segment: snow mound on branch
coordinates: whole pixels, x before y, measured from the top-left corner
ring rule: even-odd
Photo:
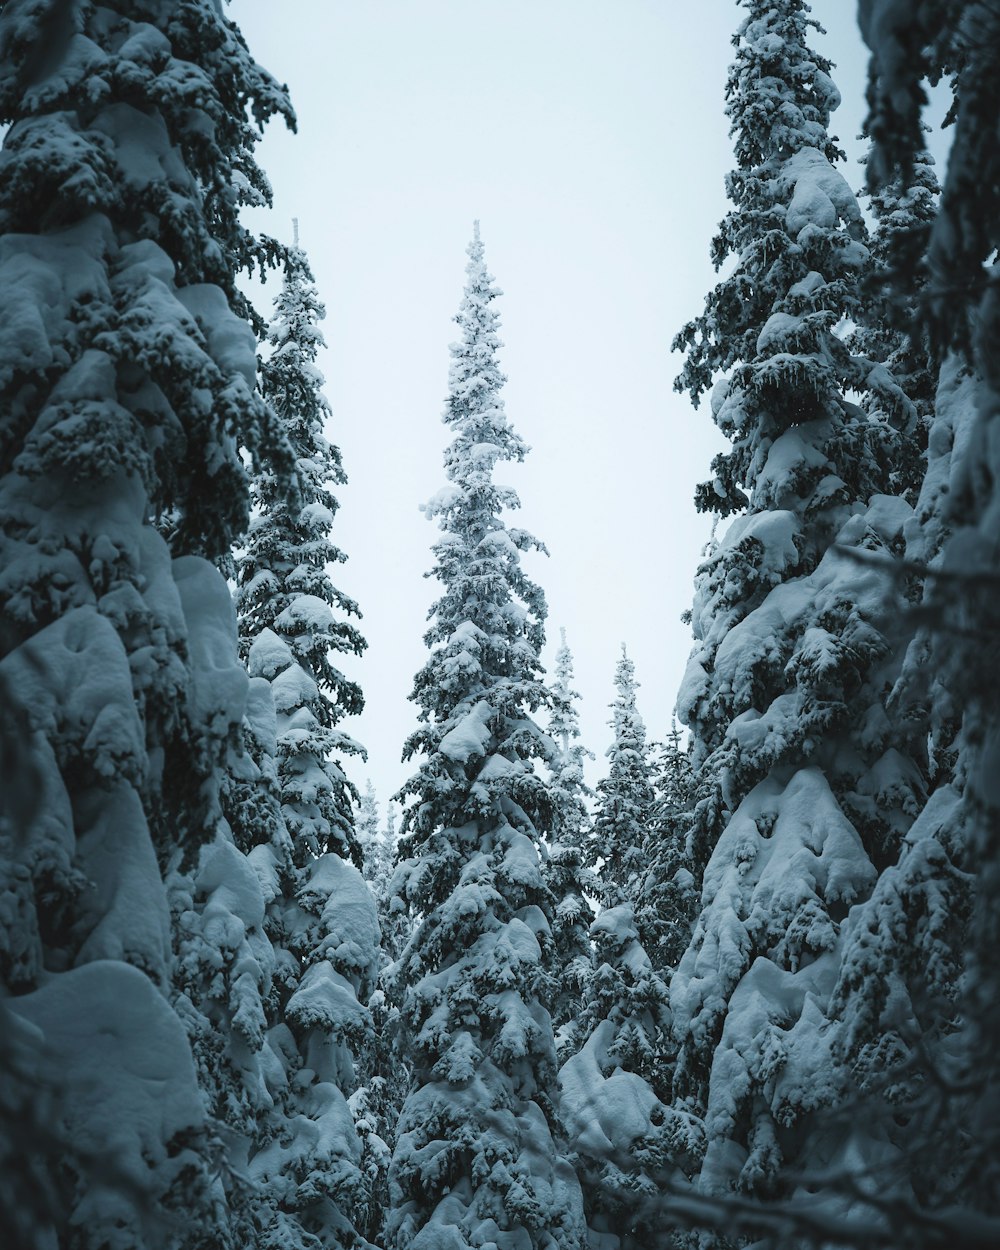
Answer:
[[[625,1161],[635,1140],[650,1131],[652,1111],[661,1105],[646,1080],[638,1074],[626,1072],[609,1060],[607,1052],[615,1037],[615,1027],[610,1020],[603,1020],[597,1026],[581,1050],[567,1061],[560,1071],[559,1082],[561,1095],[560,1110],[573,1147],[598,1158],[616,1158]]]
[[[792,194],[786,210],[785,222],[790,235],[797,236],[810,225],[826,230],[834,228],[840,221],[861,224],[862,219],[856,196],[845,179],[830,163],[823,153],[814,148],[806,147],[796,152],[784,162],[781,171],[781,178],[792,185]]]
[[[488,722],[494,713],[492,707],[486,701],[480,701],[461,719],[457,725],[442,737],[439,747],[440,753],[460,763],[466,763],[470,757],[483,754],[492,734]]]
[[[60,1110],[69,1134],[81,1154],[102,1160],[103,1170],[94,1174],[75,1209],[74,1220],[88,1231],[92,1244],[146,1244],[144,1225],[147,1205],[163,1197],[173,1185],[180,1185],[195,1156],[182,1142],[194,1139],[205,1123],[187,1037],[177,1016],[143,973],[121,962],[99,961],[63,973],[32,993],[10,1000],[10,1009],[36,1029],[35,1053],[39,1080],[60,1089]]]
[[[188,644],[193,687],[192,696],[193,712],[197,722],[209,726],[215,735],[224,737],[241,724],[245,710],[248,678],[245,669],[237,662],[236,621],[235,608],[225,580],[216,568],[206,560],[196,556],[183,556],[173,561],[173,572],[188,630]]]
[[[376,905],[371,891],[359,870],[334,853],[328,853],[313,861],[308,868],[308,882],[302,886],[302,898],[321,900],[321,925],[325,934],[316,949],[315,956],[329,960],[352,982],[355,993],[367,998],[366,987],[373,984],[377,975],[380,932]]]
[[[269,682],[295,660],[293,654],[285,641],[269,628],[264,627],[251,645],[248,655],[248,671],[252,677],[266,678]]]

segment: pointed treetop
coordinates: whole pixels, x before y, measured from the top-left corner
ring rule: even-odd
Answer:
[[[297,217],[292,219],[293,231],[293,247],[297,249],[299,246],[299,234],[298,221]]]

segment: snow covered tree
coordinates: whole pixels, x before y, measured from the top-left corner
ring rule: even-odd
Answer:
[[[357,814],[354,821],[356,835],[360,850],[365,878],[370,882],[374,875],[376,856],[376,847],[379,840],[379,818],[377,802],[373,785],[368,779],[364,793],[360,795],[357,807]]]
[[[244,727],[247,750],[230,756],[222,803],[233,834],[223,824],[213,845],[204,848],[194,871],[174,874],[170,881],[176,948],[175,989],[177,1006],[191,1037],[203,1100],[228,1144],[221,1177],[229,1200],[228,1231],[235,1244],[269,1250],[331,1250],[355,1246],[370,1196],[362,1149],[348,1100],[358,1082],[357,1061],[370,1050],[372,1027],[363,1006],[374,986],[378,937],[374,904],[358,870],[332,853],[298,864],[282,815],[277,782],[277,727],[270,679],[286,670],[291,655],[269,631],[249,653],[251,676]]]
[[[688,852],[688,835],[693,824],[697,785],[687,752],[682,746],[680,731],[675,721],[651,766],[655,799],[643,846],[644,868],[635,903],[637,926],[653,967],[667,981],[687,946],[697,909],[698,898]]]
[[[333,516],[320,496],[322,470],[331,460],[319,423],[325,408],[315,367],[317,303],[303,252],[291,250],[269,337],[275,352],[265,369],[272,404],[295,455],[299,488],[293,499],[275,464],[262,464],[256,479],[256,499],[272,509],[257,516],[238,571],[255,583],[242,597],[241,642],[251,677],[241,752],[230,756],[223,806],[232,833],[204,851],[194,872],[177,874],[171,884],[177,939],[177,1001],[193,1039],[203,1096],[240,1163],[223,1178],[230,1192],[231,1234],[238,1245],[295,1250],[359,1246],[373,1190],[351,1103],[374,1039],[367,1004],[377,976],[378,932],[375,905],[359,871],[344,859],[350,847],[335,791],[343,776],[325,753],[342,739],[331,727],[339,712],[320,691],[317,676],[333,684],[327,650],[335,633],[323,560],[330,546],[321,529]],[[262,562],[267,554],[275,558],[276,574]]]
[[[635,902],[644,866],[643,851],[655,809],[655,796],[645,726],[636,706],[635,668],[623,644],[614,679],[617,693],[611,705],[614,738],[606,753],[610,771],[597,785],[597,800],[589,849],[589,860],[596,873],[598,893],[606,906]]]
[[[916,327],[929,335],[941,365],[930,431],[927,468],[906,553],[913,565],[928,571],[920,610],[923,627],[909,647],[896,696],[900,715],[910,715],[930,733],[934,791],[865,906],[852,913],[834,1006],[839,1049],[870,1096],[863,1107],[869,1133],[883,1135],[879,1194],[865,1196],[877,1213],[891,1194],[896,1235],[910,1245],[987,1244],[1000,1236],[997,1129],[1000,1087],[995,1038],[1000,1034],[998,937],[997,768],[1000,761],[996,674],[991,661],[997,616],[997,423],[1000,418],[1000,374],[996,365],[1000,328],[996,288],[997,208],[998,16],[990,5],[937,0],[914,11],[886,0],[867,0],[859,6],[863,31],[873,51],[868,126],[875,142],[868,177],[876,195],[887,195],[921,176],[923,78],[952,77],[954,135],[938,211],[918,234],[919,248],[907,237],[889,240],[894,290],[915,309]],[[841,1240],[860,1241],[848,1225]]]
[[[589,932],[595,914],[586,894],[597,895],[593,874],[584,864],[585,846],[592,826],[586,799],[592,794],[584,780],[584,758],[592,755],[580,742],[579,720],[575,704],[580,695],[572,688],[574,662],[565,637],[565,630],[561,630],[561,645],[557,651],[549,730],[560,751],[552,771],[550,790],[553,808],[551,843],[545,867],[545,880],[553,898],[552,943],[548,951],[555,990],[549,1006],[561,1058],[576,1051],[581,1040],[578,1029],[584,987],[594,967]]]
[[[708,1144],[698,1183],[706,1195],[741,1190],[768,1199],[795,1188],[794,1172],[836,1166],[849,1148],[850,1133],[810,1134],[813,1113],[841,1099],[845,1082],[824,1023],[842,944],[841,924],[851,905],[869,896],[878,871],[892,861],[925,796],[923,748],[914,729],[889,718],[885,699],[900,670],[888,633],[908,606],[905,586],[887,575],[900,553],[911,509],[895,490],[904,427],[879,415],[913,406],[885,366],[853,354],[839,327],[860,312],[860,283],[871,264],[857,201],[833,163],[842,156],[827,128],[838,99],[827,61],[809,46],[810,17],[804,0],[747,0],[726,91],[737,163],[726,184],[732,205],[712,248],[717,266],[733,255],[737,265],[708,297],[705,313],[677,336],[688,357],[677,383],[696,402],[721,374],[712,394],[713,417],[733,446],[713,462],[714,478],[698,489],[698,507],[736,516],[700,571],[692,618],[696,641],[679,698],[679,713],[692,729],[692,761],[707,789],[698,802],[691,840],[692,865],[705,864],[700,917],[669,989],[678,1054],[674,1103],[703,1115]],[[855,404],[851,394],[886,397],[884,406]]]
[[[862,404],[872,417],[884,419],[897,430],[899,437],[890,479],[893,493],[900,493],[914,505],[924,477],[926,449],[938,374],[926,328],[921,325],[918,314],[921,295],[926,288],[926,270],[920,253],[926,245],[928,229],[936,214],[939,189],[932,156],[921,149],[904,181],[901,172],[886,185],[868,189],[868,198],[874,221],[871,243],[871,267],[866,281],[862,308],[858,312],[859,323],[850,336],[850,350],[877,365],[883,363],[898,387],[884,387],[864,395]]]
[[[596,953],[583,981],[579,1016],[571,1037],[581,1043],[560,1069],[561,1111],[577,1158],[592,1241],[606,1249],[643,1250],[666,1243],[671,1231],[663,1220],[662,1197],[665,1187],[692,1169],[702,1150],[702,1131],[690,1114],[670,1107],[672,1054],[666,984],[652,965],[636,920],[654,836],[656,802],[644,724],[637,709],[635,669],[624,648],[615,673],[616,696],[612,704],[614,739],[608,750],[609,773],[598,785],[598,798],[588,852],[596,891],[605,903],[588,933]]]
[[[219,768],[243,721],[247,678],[239,665],[230,595],[206,556],[219,559],[246,525],[248,492],[240,449],[287,463],[279,429],[255,389],[256,342],[236,287],[237,272],[267,257],[237,219],[241,205],[266,201],[268,187],[251,154],[259,125],[276,112],[292,120],[285,93],[252,61],[236,27],[208,0],[81,4],[11,0],[0,11],[0,274],[4,308],[0,332],[0,681],[24,707],[25,741],[39,800],[20,829],[1,829],[0,975],[32,1082],[58,1091],[60,1124],[75,1146],[48,1173],[63,1202],[33,1215],[43,1243],[120,1248],[224,1243],[229,1216],[219,1202],[215,1133],[207,1121],[185,1028],[167,999],[172,965],[170,920],[161,871],[195,855],[221,828]],[[155,524],[171,513],[172,550]]]
[[[290,491],[277,466],[263,465],[254,478],[254,515],[245,548],[237,560],[237,598],[243,654],[268,629],[288,647],[291,658],[285,671],[271,680],[279,722],[279,771],[284,817],[300,862],[329,850],[360,863],[352,814],[357,796],[337,758],[364,753],[360,746],[336,727],[344,716],[360,713],[364,703],[359,686],[339,672],[331,657],[334,652],[361,654],[366,643],[348,617],[360,615],[357,604],[333,585],[327,566],[347,558],[329,537],[337,506],[330,484],[346,482],[339,450],[327,441],[322,427],[330,412],[315,359],[324,342],[317,323],[325,316],[306,255],[297,242],[287,254],[284,281],[266,337],[271,350],[261,367],[261,389],[277,415],[295,458],[296,490]]]
[[[387,812],[387,824],[381,825],[374,788],[369,780],[359,801],[356,820],[356,832],[363,863],[363,872],[380,907],[387,901],[395,853],[394,815],[391,809]]]
[[[514,491],[493,481],[498,462],[522,460],[527,449],[506,418],[501,391],[505,379],[497,363],[499,314],[477,222],[459,314],[460,340],[452,346],[445,422],[455,435],[444,456],[449,485],[424,508],[443,531],[434,548],[440,590],[425,639],[431,653],[414,682],[420,725],[407,741],[404,757],[422,756],[420,766],[399,792],[407,800],[395,887],[421,919],[399,962],[403,1023],[414,1065],[413,1088],[403,1108],[390,1174],[391,1204],[387,1241],[398,1250],[581,1247],[583,1235],[580,1187],[552,1132],[555,1059],[543,949],[550,941],[551,902],[542,877],[539,848],[551,820],[552,798],[533,761],[554,762],[555,747],[531,717],[550,700],[539,669],[546,602],[521,565],[521,553],[541,546],[527,531],[507,526],[503,513],[519,505]]]

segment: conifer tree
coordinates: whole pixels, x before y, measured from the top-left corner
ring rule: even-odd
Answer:
[[[597,874],[598,891],[606,907],[635,902],[644,865],[643,851],[654,814],[655,800],[645,725],[636,707],[635,668],[623,644],[614,679],[617,693],[611,705],[613,740],[607,752],[609,766],[608,775],[598,783],[596,807],[590,849],[590,861]]]
[[[293,120],[284,92],[253,62],[236,28],[207,0],[81,5],[15,2],[0,7],[0,287],[5,295],[0,340],[0,682],[22,702],[38,802],[22,830],[0,829],[5,901],[0,912],[0,975],[34,1080],[59,1089],[60,1122],[74,1146],[48,1170],[58,1200],[32,1216],[39,1241],[88,1247],[221,1244],[229,1235],[213,1142],[183,1025],[170,1004],[170,918],[161,873],[220,833],[220,764],[240,731],[246,695],[228,590],[206,557],[220,559],[246,524],[248,492],[240,449],[287,464],[279,432],[255,389],[255,339],[236,288],[237,273],[268,256],[237,219],[242,204],[267,200],[267,183],[252,157],[259,126],[275,112]],[[166,511],[174,516],[172,550],[155,525]]]
[[[380,833],[378,807],[374,788],[369,778],[364,791],[359,798],[354,824],[365,878],[371,885],[376,876],[378,868]]]
[[[997,688],[992,656],[997,614],[997,423],[1000,418],[996,281],[997,214],[998,18],[990,5],[936,0],[915,11],[881,0],[866,0],[859,7],[863,32],[872,50],[868,127],[875,143],[867,171],[875,196],[890,196],[921,177],[923,78],[952,77],[954,133],[938,211],[916,234],[889,238],[888,259],[897,301],[915,310],[915,339],[927,334],[941,367],[930,428],[927,467],[906,557],[927,572],[921,608],[923,627],[909,647],[897,693],[900,715],[910,715],[930,732],[934,791],[866,905],[852,914],[835,1000],[838,1046],[872,1096],[864,1106],[869,1135],[882,1132],[881,1190],[869,1203],[891,1196],[898,1238],[914,1245],[986,1244],[1000,1236],[997,1127],[1000,1089],[995,1038],[1000,1035],[998,938],[997,771]]]
[[[867,190],[874,223],[870,244],[871,260],[858,324],[850,337],[851,351],[878,366],[883,364],[896,384],[866,393],[861,402],[869,414],[892,425],[900,435],[890,474],[892,490],[915,504],[924,476],[928,433],[931,424],[938,373],[926,329],[919,322],[919,303],[926,286],[925,266],[918,258],[926,242],[928,229],[936,214],[939,189],[932,156],[922,148],[905,179],[899,173],[888,184]],[[915,272],[916,282],[908,289],[899,268],[903,256]]]
[[[497,463],[522,460],[527,449],[507,419],[500,390],[505,380],[497,362],[499,317],[477,224],[468,252],[467,281],[457,320],[462,337],[452,347],[445,421],[454,435],[444,457],[449,485],[424,508],[440,525],[434,573],[441,587],[425,638],[431,653],[413,684],[421,725],[406,742],[405,757],[423,757],[399,795],[413,800],[404,813],[396,888],[421,919],[399,962],[403,1022],[413,1059],[414,1083],[402,1111],[390,1174],[391,1204],[387,1242],[397,1250],[483,1246],[579,1247],[583,1240],[580,1188],[552,1133],[555,1059],[542,949],[550,942],[551,902],[542,877],[538,847],[551,821],[551,797],[533,762],[554,763],[554,746],[531,717],[550,700],[539,671],[545,604],[542,592],[525,574],[520,556],[541,544],[524,530],[507,526],[503,513],[519,505],[514,491],[493,481]]]
[[[342,756],[364,754],[360,746],[336,727],[345,716],[360,713],[364,701],[359,686],[340,672],[332,659],[333,653],[362,653],[366,643],[348,617],[361,615],[355,602],[334,586],[326,567],[347,558],[329,537],[337,506],[330,484],[346,482],[339,449],[327,441],[323,426],[330,413],[315,360],[324,340],[317,324],[325,315],[306,256],[297,243],[288,251],[282,288],[266,338],[272,350],[261,366],[261,389],[279,419],[295,458],[296,490],[290,493],[274,466],[264,465],[254,478],[254,503],[257,509],[244,550],[237,561],[237,597],[243,653],[268,630],[288,648],[291,657],[285,670],[271,678],[279,724],[279,775],[285,820],[300,860],[329,851],[361,862],[354,831],[353,803],[358,797],[338,761]]]
[[[693,825],[697,786],[687,751],[682,747],[680,731],[675,721],[652,766],[655,800],[643,847],[644,870],[636,901],[636,923],[656,973],[668,981],[687,945],[697,910],[698,898],[688,852],[688,835]]]
[[[592,793],[584,781],[583,760],[592,754],[578,741],[580,734],[576,702],[580,695],[573,689],[573,659],[565,637],[565,630],[561,630],[561,645],[557,651],[549,731],[559,751],[552,773],[551,792],[553,806],[552,839],[544,876],[554,901],[550,956],[555,988],[550,1008],[560,1058],[575,1052],[581,1040],[578,1030],[583,992],[593,967],[589,930],[595,914],[586,894],[597,895],[592,871],[584,866],[585,847],[590,834],[591,820],[586,801]]]
[[[402,1045],[399,1007],[392,994],[397,962],[411,934],[409,910],[404,901],[391,891],[396,847],[396,806],[389,802],[384,826],[374,832],[375,853],[370,860],[366,853],[366,869],[370,869],[369,885],[376,903],[381,939],[378,983],[368,1002],[373,1024],[372,1043],[366,1055],[364,1081],[350,1101],[364,1149],[363,1164],[370,1178],[368,1217],[363,1230],[369,1240],[382,1245],[389,1204],[388,1169],[396,1138],[396,1128],[410,1081],[411,1062]],[[359,833],[364,819],[359,822]]]
[[[331,604],[345,605],[329,582],[324,563],[334,549],[324,528],[334,520],[324,474],[342,479],[339,454],[324,439],[321,417],[328,412],[314,360],[322,341],[315,325],[322,311],[304,253],[295,240],[267,338],[274,350],[262,369],[264,388],[296,458],[297,492],[283,487],[273,465],[265,465],[253,484],[260,513],[254,518],[247,549],[238,560],[241,648],[246,655],[257,718],[251,729],[251,785],[264,786],[281,819],[273,837],[258,827],[243,860],[214,875],[223,890],[242,873],[249,881],[236,896],[244,910],[221,931],[229,938],[246,928],[251,950],[218,957],[218,900],[197,881],[186,915],[190,932],[185,963],[192,965],[191,1012],[215,1023],[207,1032],[223,1055],[213,1082],[229,1132],[244,1137],[249,1185],[242,1240],[285,1249],[354,1246],[369,1220],[374,1180],[365,1108],[350,1103],[367,1075],[374,1034],[367,1006],[378,972],[378,926],[374,901],[358,869],[345,859],[356,849],[347,783],[328,752],[349,742],[334,726],[344,712],[343,683],[329,658],[331,646],[362,645],[352,626],[335,622]],[[224,971],[206,986],[199,984],[199,942],[213,968]],[[258,1003],[241,1008],[256,967]],[[351,708],[360,704],[359,688],[348,682]],[[246,1119],[232,1115],[235,1103],[246,1105]]]
[[[611,705],[614,739],[608,750],[609,773],[598,785],[598,799],[589,851],[596,890],[604,904],[589,931],[596,955],[582,988],[582,1008],[574,1035],[582,1043],[560,1070],[561,1107],[584,1184],[585,1208],[591,1235],[602,1247],[643,1250],[663,1244],[669,1235],[662,1213],[663,1190],[691,1169],[702,1148],[700,1127],[687,1112],[671,1109],[669,1018],[666,984],[653,967],[637,924],[656,807],[644,722],[637,709],[635,669],[624,648],[615,673],[616,696]]]
[[[708,297],[705,313],[677,336],[688,357],[677,385],[698,401],[718,374],[730,374],[712,390],[712,416],[733,445],[713,463],[714,477],[697,491],[698,507],[737,516],[701,571],[693,613],[695,644],[677,706],[692,730],[692,760],[707,788],[697,807],[690,848],[692,867],[704,866],[701,913],[669,991],[679,1058],[673,1080],[675,1104],[703,1115],[708,1144],[698,1183],[705,1194],[739,1189],[768,1198],[788,1184],[787,1170],[834,1166],[850,1135],[809,1136],[810,1115],[842,1097],[845,1076],[832,1058],[824,1017],[837,971],[843,917],[872,887],[878,869],[890,862],[924,800],[925,780],[912,726],[892,723],[884,699],[899,673],[886,631],[907,603],[883,572],[900,551],[911,508],[892,492],[908,427],[883,421],[849,396],[887,395],[900,410],[912,405],[888,370],[853,354],[836,327],[860,310],[859,282],[871,266],[858,204],[834,163],[841,155],[827,127],[838,98],[827,61],[809,46],[810,12],[803,0],[747,0],[726,91],[738,165],[727,182],[732,207],[712,248],[717,265],[735,255],[736,268]]]

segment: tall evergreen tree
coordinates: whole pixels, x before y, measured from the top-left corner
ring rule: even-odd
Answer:
[[[367,1120],[348,1103],[365,1077],[374,1033],[367,1006],[378,972],[378,929],[375,904],[358,868],[345,860],[356,850],[349,788],[330,751],[355,746],[333,727],[347,708],[360,705],[360,690],[337,674],[328,654],[331,647],[363,646],[352,625],[335,621],[331,604],[344,605],[325,571],[333,509],[324,474],[343,478],[339,454],[325,441],[321,420],[328,411],[314,357],[322,341],[315,325],[322,311],[304,253],[295,239],[267,337],[274,351],[262,367],[264,387],[296,457],[297,493],[283,487],[273,466],[266,466],[255,481],[255,499],[262,510],[254,519],[247,548],[238,561],[241,648],[246,653],[257,715],[252,754],[272,804],[277,800],[282,827],[265,840],[264,829],[253,830],[242,864],[233,862],[206,896],[199,879],[189,909],[196,971],[198,940],[211,958],[221,930],[228,938],[241,931],[235,922],[219,927],[217,893],[241,872],[260,887],[238,891],[251,950],[213,962],[227,972],[200,992],[195,979],[193,1008],[209,1021],[222,1019],[210,1035],[242,1034],[242,1045],[229,1045],[229,1078],[216,1082],[230,1130],[245,1136],[249,1188],[243,1241],[269,1247],[350,1247],[367,1225],[374,1181],[368,1159]],[[254,971],[253,952],[263,974],[252,1012],[241,1007]],[[232,1123],[232,1103],[245,1104],[248,1121]]]
[[[502,398],[496,289],[487,270],[477,222],[459,314],[460,340],[453,344],[445,422],[455,435],[444,456],[449,485],[424,509],[440,526],[434,573],[442,588],[425,638],[431,652],[413,687],[421,725],[406,743],[405,757],[424,757],[399,794],[413,800],[404,815],[397,889],[422,918],[399,963],[403,1019],[414,1061],[414,1086],[403,1108],[390,1176],[389,1244],[401,1250],[437,1247],[580,1247],[583,1241],[580,1188],[551,1131],[555,1059],[542,948],[550,942],[551,902],[542,877],[538,846],[551,821],[551,796],[533,761],[553,762],[553,745],[531,716],[550,701],[540,673],[545,598],[521,567],[520,553],[541,546],[529,533],[506,525],[503,513],[518,506],[516,492],[493,481],[497,462],[523,459],[527,449],[507,419]]]
[[[252,157],[259,125],[276,112],[292,118],[284,92],[254,64],[235,26],[209,0],[150,0],[142,5],[14,2],[0,6],[0,280],[5,305],[0,332],[0,682],[23,703],[38,800],[23,829],[3,828],[0,975],[33,1078],[59,1091],[60,1120],[74,1147],[48,1171],[62,1204],[33,1212],[34,1232],[47,1245],[143,1247],[172,1243],[221,1244],[228,1236],[214,1153],[185,1030],[167,999],[171,967],[169,915],[161,871],[214,837],[219,826],[220,763],[240,731],[246,693],[228,590],[205,556],[219,559],[246,525],[248,495],[240,448],[288,461],[269,411],[254,392],[256,343],[236,287],[237,273],[267,255],[238,222],[240,205],[267,199],[267,183]],[[167,510],[174,516],[172,550],[154,524]]]
[[[677,385],[698,401],[718,374],[729,373],[712,391],[712,416],[733,447],[715,459],[713,480],[698,489],[698,506],[736,517],[701,572],[692,616],[696,641],[678,707],[691,729],[693,761],[708,788],[698,804],[691,845],[693,865],[705,864],[701,915],[669,990],[678,1047],[674,1100],[703,1116],[709,1145],[698,1183],[706,1194],[738,1189],[769,1198],[794,1183],[787,1171],[836,1165],[850,1134],[809,1135],[812,1112],[843,1097],[844,1074],[833,1060],[824,1015],[837,974],[842,921],[851,905],[869,895],[878,869],[891,862],[924,797],[922,750],[913,727],[892,723],[884,698],[899,673],[887,632],[908,605],[900,587],[887,601],[885,568],[898,555],[911,508],[892,492],[908,434],[848,398],[883,393],[902,403],[898,383],[887,370],[853,354],[837,327],[860,312],[859,282],[871,265],[857,200],[833,164],[841,155],[827,127],[838,98],[827,61],[809,46],[810,12],[803,0],[747,0],[726,91],[738,165],[727,181],[732,207],[712,248],[717,265],[735,255],[735,270],[709,294],[704,315],[683,329],[676,342],[688,355]]]
[[[554,988],[550,1009],[560,1058],[575,1052],[581,1040],[578,1030],[584,988],[592,972],[593,962],[589,930],[595,914],[587,896],[597,894],[592,871],[584,865],[585,846],[590,834],[591,819],[586,802],[591,793],[584,779],[584,758],[593,756],[580,742],[579,719],[575,705],[580,696],[573,688],[573,659],[565,638],[565,630],[561,630],[561,645],[557,651],[549,729],[558,749],[550,786],[553,808],[551,844],[545,867],[545,879],[553,898],[552,944],[549,951]]]
[[[280,421],[294,455],[297,489],[290,494],[279,473],[266,464],[254,477],[255,514],[245,548],[237,562],[237,598],[243,654],[268,630],[288,647],[291,658],[284,671],[271,677],[279,723],[279,773],[285,821],[300,859],[332,851],[361,863],[354,830],[353,803],[358,797],[338,761],[345,755],[364,754],[360,746],[336,727],[345,716],[360,713],[364,700],[358,685],[338,671],[332,654],[361,653],[367,644],[348,617],[361,615],[355,602],[334,586],[327,566],[347,558],[329,537],[337,506],[330,484],[346,482],[339,449],[327,441],[323,426],[330,413],[315,360],[324,340],[317,324],[324,316],[306,254],[297,244],[287,254],[284,282],[266,338],[272,349],[261,367],[261,389]]]
[[[864,1106],[870,1134],[880,1129],[885,1140],[880,1192],[869,1203],[891,1194],[898,1238],[914,1245],[986,1244],[1000,1236],[997,1127],[1000,1092],[996,1039],[1000,1035],[998,938],[997,769],[1000,758],[995,665],[991,663],[997,616],[997,430],[1000,419],[1000,379],[996,351],[1000,333],[996,286],[997,211],[998,18],[990,5],[936,0],[914,11],[880,0],[860,3],[861,28],[872,50],[868,126],[875,142],[868,176],[875,196],[894,197],[898,186],[919,182],[923,155],[923,78],[952,77],[954,133],[938,211],[913,234],[889,239],[888,258],[897,299],[915,310],[915,331],[929,336],[941,365],[930,431],[927,469],[906,556],[928,572],[921,607],[923,627],[909,648],[897,695],[901,709],[930,731],[934,791],[869,901],[853,915],[836,996],[838,1039],[843,1055],[874,1095]]]

